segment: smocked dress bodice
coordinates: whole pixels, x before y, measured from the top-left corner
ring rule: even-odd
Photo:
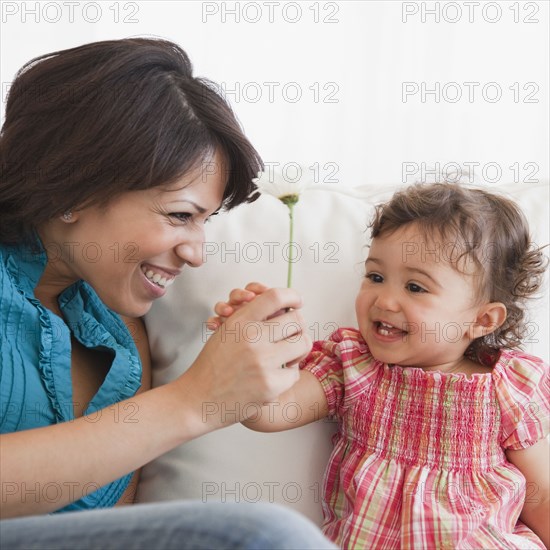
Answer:
[[[321,382],[327,398],[330,414],[338,419],[339,429],[324,480],[324,532],[344,548],[423,548],[545,548],[537,536],[518,520],[526,495],[526,482],[521,472],[506,459],[505,450],[529,447],[547,435],[550,397],[548,367],[539,359],[520,352],[502,352],[491,373],[467,375],[459,373],[426,372],[418,368],[384,364],[374,359],[359,332],[353,329],[339,329],[326,342],[317,342],[301,367],[311,371]]]

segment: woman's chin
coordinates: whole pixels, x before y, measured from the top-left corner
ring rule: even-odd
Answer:
[[[121,295],[116,296],[105,297],[105,301],[100,295],[100,297],[106,306],[118,314],[126,317],[135,318],[144,316],[151,308],[154,300],[148,297],[146,298],[139,298],[132,295],[125,297]]]

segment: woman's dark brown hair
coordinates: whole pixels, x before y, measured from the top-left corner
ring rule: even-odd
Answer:
[[[29,238],[41,224],[76,207],[105,203],[118,194],[127,191],[144,189],[171,183],[208,160],[216,149],[220,149],[228,164],[224,206],[227,210],[247,200],[255,188],[252,180],[263,167],[262,160],[243,133],[231,109],[209,80],[193,77],[190,59],[179,46],[166,40],[137,38],[92,43],[38,57],[22,67],[10,89],[7,101],[5,121],[0,134],[0,242],[17,243]]]
[[[390,234],[404,226],[413,223],[417,224],[422,235],[430,245],[429,250],[448,260],[458,269],[466,266],[468,262],[473,262],[478,283],[478,299],[502,303],[506,306],[507,317],[504,323],[491,334],[474,340],[466,352],[466,356],[483,363],[491,363],[498,349],[519,347],[527,330],[524,317],[525,301],[540,289],[548,261],[540,248],[532,243],[526,219],[518,206],[511,200],[484,190],[464,187],[457,184],[437,183],[412,185],[396,193],[388,203],[377,206],[374,219],[371,225],[371,238]]]

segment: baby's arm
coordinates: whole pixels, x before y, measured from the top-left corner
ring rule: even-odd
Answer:
[[[264,432],[273,432],[296,428],[326,417],[328,413],[328,405],[325,393],[320,382],[311,372],[301,370],[299,380],[286,392],[280,395],[276,401],[268,403],[261,407],[256,414],[248,418],[243,424],[252,430]],[[217,315],[208,319],[207,323],[214,330],[220,327],[229,316],[269,288],[259,283],[250,283],[243,289],[232,289],[228,302],[218,302],[214,309]],[[297,368],[296,365],[289,368]]]
[[[525,449],[506,451],[507,459],[520,470],[526,479],[527,487],[527,497],[520,518],[528,527],[532,529],[543,542],[548,549],[550,547],[550,442],[548,437],[539,441],[534,445]]]
[[[264,432],[273,432],[296,428],[326,417],[328,413],[328,403],[321,384],[317,378],[309,371],[301,370],[298,382],[287,391],[279,396],[277,400],[266,404],[260,408],[257,414],[250,417],[242,423],[252,430]]]

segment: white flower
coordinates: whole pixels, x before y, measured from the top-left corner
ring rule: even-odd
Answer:
[[[352,197],[357,199],[373,201],[373,190],[361,188],[349,187],[337,184],[327,183],[316,183],[310,178],[306,177],[307,169],[296,164],[296,174],[294,179],[290,178],[295,174],[289,174],[285,177],[280,172],[276,171],[269,167],[267,171],[259,172],[257,177],[252,180],[257,185],[257,190],[253,191],[252,196],[258,193],[270,195],[280,200],[288,206],[288,202],[295,204],[299,199],[301,194],[306,191],[315,190],[320,190],[334,192]]]
[[[258,173],[258,177],[253,180],[257,187],[260,193],[270,195],[280,200],[288,206],[289,201],[294,205],[299,199],[301,193],[309,188],[311,184],[302,178],[303,170],[299,167],[295,178],[284,177],[281,173],[270,170]]]
[[[258,190],[253,193],[268,194],[278,199],[287,206],[289,213],[289,248],[287,278],[287,287],[290,288],[292,283],[292,265],[294,261],[293,252],[294,238],[293,234],[294,226],[294,206],[299,200],[301,193],[310,186],[302,181],[302,169],[298,167],[295,181],[285,177],[281,174],[271,170],[262,172],[253,181],[256,185]]]

